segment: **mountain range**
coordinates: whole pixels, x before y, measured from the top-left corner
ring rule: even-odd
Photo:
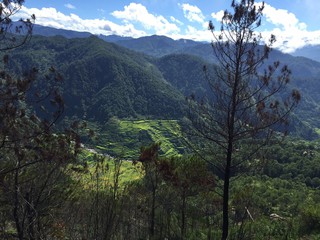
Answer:
[[[64,77],[63,97],[66,103],[66,115],[103,123],[113,116],[121,118],[136,118],[179,119],[184,116],[187,108],[184,97],[193,93],[200,95],[208,91],[208,86],[204,78],[202,70],[204,65],[213,66],[215,62],[210,44],[188,40],[175,40],[162,36],[153,36],[136,39],[117,36],[95,36],[89,33],[81,33],[72,31],[35,26],[33,39],[21,48],[12,51],[11,55],[15,66],[20,66],[17,70],[21,72],[34,66],[43,71],[53,65]],[[294,116],[294,131],[309,139],[317,137],[316,133],[320,127],[319,115],[320,111],[320,96],[318,92],[320,88],[320,62],[304,57],[299,57],[272,50],[269,61],[279,60],[282,64],[287,64],[292,71],[292,76],[290,88],[298,88],[302,96],[302,101]]]
[[[183,50],[185,47],[196,46],[200,43],[195,41],[184,39],[174,40],[164,36],[158,36],[156,35],[143,37],[135,39],[136,38],[114,35],[105,35],[99,34],[97,36],[105,41],[110,42],[116,43],[120,45],[136,51],[143,52],[150,55],[161,56],[177,51],[178,49]],[[85,38],[94,35],[88,32],[81,32],[69,30],[52,28],[35,24],[33,30],[33,35],[50,36],[57,36],[59,35],[68,38]],[[303,47],[297,49],[290,55],[305,57],[320,62],[320,45],[312,45],[308,44]],[[162,51],[159,51],[159,45],[160,47]]]

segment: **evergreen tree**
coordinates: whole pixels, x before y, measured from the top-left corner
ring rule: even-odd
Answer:
[[[209,141],[217,157],[211,156],[209,160],[223,179],[222,193],[223,197],[223,207],[222,240],[227,239],[229,230],[229,198],[230,178],[240,171],[245,171],[249,165],[254,165],[253,156],[267,144],[275,132],[285,132],[288,121],[289,114],[299,102],[301,96],[297,90],[288,91],[286,87],[290,79],[291,72],[287,66],[283,66],[277,61],[263,69],[265,60],[268,59],[272,46],[277,39],[272,34],[268,42],[263,42],[262,36],[257,31],[261,24],[264,2],[259,6],[252,0],[231,1],[232,2],[231,6],[234,12],[225,11],[221,23],[220,31],[216,31],[213,23],[209,21],[209,29],[213,36],[212,46],[214,54],[217,60],[218,66],[215,70],[215,78],[209,78],[208,69],[204,68],[212,94],[204,98],[198,99],[192,95],[189,99],[190,107],[192,115],[191,119],[196,133],[202,138]]]

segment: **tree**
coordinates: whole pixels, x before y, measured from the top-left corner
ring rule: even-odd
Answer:
[[[157,167],[159,163],[159,157],[158,155],[160,147],[160,143],[153,143],[147,147],[141,147],[140,151],[140,155],[138,161],[142,163],[143,170],[145,171],[145,176],[144,180],[145,182],[145,186],[151,194],[150,204],[149,207],[150,211],[149,216],[149,238],[153,238],[155,234],[155,229],[156,221],[155,223],[156,213],[156,207],[157,194],[158,190],[161,180],[161,174],[157,171]]]
[[[160,172],[165,182],[169,183],[174,186],[174,189],[180,199],[180,210],[181,216],[180,231],[180,235],[179,239],[186,239],[187,235],[188,217],[187,219],[188,201],[188,197],[194,196],[198,196],[202,192],[207,192],[213,191],[214,187],[214,178],[213,174],[209,171],[206,163],[201,159],[194,157],[190,157],[180,158],[176,157],[174,158],[162,159],[158,164],[158,172]]]
[[[222,239],[227,239],[229,230],[229,196],[230,178],[240,172],[246,170],[254,165],[253,157],[268,143],[271,138],[280,132],[286,133],[289,114],[297,105],[301,97],[297,90],[289,91],[287,87],[290,79],[291,72],[287,66],[282,66],[278,60],[270,64],[263,71],[264,63],[268,58],[273,44],[277,40],[272,34],[268,42],[263,42],[262,35],[256,31],[261,24],[264,2],[259,6],[252,0],[233,1],[231,5],[233,12],[226,10],[222,19],[220,31],[216,31],[213,23],[209,21],[209,29],[213,35],[212,48],[219,67],[214,69],[215,77],[211,77],[207,68],[203,67],[210,86],[211,95],[201,99],[191,96],[189,102],[192,124],[197,135],[203,139],[208,140],[211,150],[215,150],[216,158],[211,155],[211,159],[206,158],[213,166],[223,179],[223,204]],[[203,153],[205,149],[198,153],[205,157]]]
[[[44,77],[46,81],[36,83],[39,79],[37,69],[33,68],[20,76],[15,75],[10,68],[10,60],[8,55],[3,54],[3,63],[0,70],[0,186],[1,204],[6,207],[0,209],[1,222],[3,231],[0,238],[39,239],[48,235],[54,230],[53,225],[56,220],[54,216],[68,194],[69,189],[64,186],[70,182],[70,178],[66,173],[65,165],[74,159],[80,144],[78,136],[72,129],[62,134],[53,133],[53,127],[64,111],[64,103],[58,90],[62,79],[52,66],[49,70],[49,74]],[[32,31],[32,23],[35,17],[15,23],[10,19],[21,7],[24,1],[12,0],[0,1],[0,51],[16,48],[25,43],[30,38]],[[15,231],[11,232],[14,225]]]
[[[52,128],[63,112],[64,106],[63,101],[57,89],[58,85],[53,88],[38,90],[35,83],[37,79],[37,69],[32,70],[17,78],[4,69],[0,73],[1,81],[0,88],[0,182],[1,201],[8,207],[1,210],[1,215],[6,216],[4,223],[4,230],[14,223],[16,228],[14,236],[19,239],[36,239],[47,235],[52,229],[51,227],[55,220],[53,216],[57,214],[60,206],[68,195],[68,188],[63,187],[70,183],[70,179],[66,173],[66,165],[74,160],[79,146],[79,139],[73,131],[69,130],[63,134],[54,133]],[[62,81],[52,68],[51,72],[56,83]],[[36,111],[37,102],[43,105]],[[48,74],[46,82],[52,82],[49,76]],[[9,61],[6,55],[4,61]],[[39,112],[42,108],[41,118]]]
[[[27,41],[31,38],[32,33],[33,23],[35,19],[35,15],[31,15],[29,19],[21,19],[17,22],[13,22],[11,18],[20,10],[22,6],[25,1],[23,0],[2,0],[0,3],[0,51],[10,50],[11,49],[16,48],[23,45]]]

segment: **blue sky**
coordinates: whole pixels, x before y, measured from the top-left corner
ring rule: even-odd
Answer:
[[[186,0],[182,1],[174,0],[95,0],[88,1],[76,0],[26,0],[25,4],[17,15],[19,17],[25,17],[31,14],[35,14],[37,19],[36,23],[41,25],[80,31],[87,31],[96,34],[102,34],[106,35],[115,34],[119,35],[137,37],[156,34],[163,35],[176,39],[184,38],[205,41],[210,41],[212,38],[206,28],[208,20],[213,20],[216,25],[221,17],[222,11],[230,7],[231,0]],[[278,40],[274,46],[285,52],[293,52],[296,48],[300,48],[306,44],[320,44],[320,6],[320,0],[266,0],[263,25],[260,30],[266,38],[272,33],[276,35]],[[257,5],[262,2],[256,1]]]

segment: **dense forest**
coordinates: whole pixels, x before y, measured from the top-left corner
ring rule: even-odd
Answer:
[[[175,40],[162,36],[152,36],[135,39],[116,36],[94,36],[90,34],[48,28],[34,25],[34,16],[13,24],[10,19],[22,5],[23,1],[0,1],[11,12],[1,11],[0,54],[2,59],[0,71],[0,239],[240,239],[296,239],[313,240],[320,238],[320,135],[319,104],[320,62],[283,53],[272,48],[273,38],[264,47],[253,33],[260,25],[263,8],[254,8],[254,1],[232,2],[233,12],[225,11],[220,35],[216,35],[211,21],[209,27],[216,41],[211,44],[185,40]],[[239,32],[237,41],[233,43],[226,31]]]

